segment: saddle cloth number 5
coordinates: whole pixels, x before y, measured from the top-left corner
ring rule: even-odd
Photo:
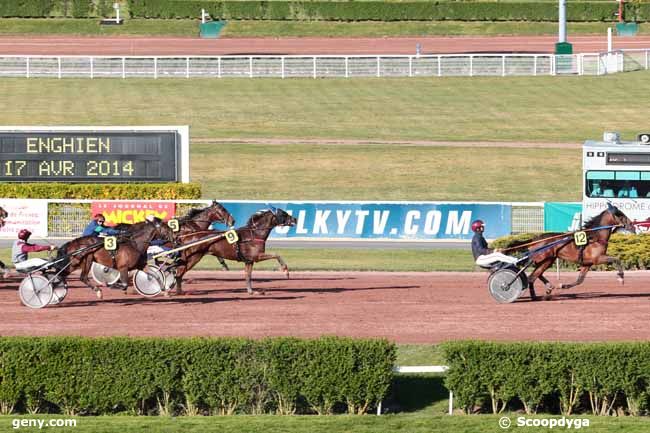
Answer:
[[[577,246],[582,246],[587,245],[588,242],[588,238],[586,232],[582,231],[574,233],[574,241]]]
[[[104,238],[104,248],[108,251],[113,251],[117,249],[117,238],[114,236],[108,236]]]
[[[237,232],[234,230],[227,230],[229,231],[225,232],[225,237],[227,241],[229,244],[233,244],[237,242],[239,240],[238,237]]]

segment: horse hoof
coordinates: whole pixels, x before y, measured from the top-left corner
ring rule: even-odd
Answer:
[[[103,294],[101,290],[96,290],[95,293],[96,293],[96,297],[100,300],[104,299],[103,298]]]
[[[536,296],[532,296],[531,295],[530,300],[534,302],[540,301],[540,298]]]
[[[622,285],[624,285],[624,279],[622,277],[618,277],[620,278],[617,278],[618,282]]]

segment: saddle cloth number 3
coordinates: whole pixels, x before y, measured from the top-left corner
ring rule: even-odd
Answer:
[[[586,232],[582,231],[574,233],[574,241],[577,246],[582,246],[587,245],[588,241],[588,238]]]
[[[113,251],[116,250],[117,246],[117,238],[113,236],[109,236],[104,238],[104,248],[109,251]]]
[[[237,232],[234,230],[228,230],[225,234],[226,240],[227,240],[229,244],[233,244],[237,242],[239,240],[238,237]]]

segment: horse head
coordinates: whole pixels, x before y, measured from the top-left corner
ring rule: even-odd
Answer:
[[[295,226],[297,223],[297,219],[292,216],[282,209],[275,208],[274,215],[278,226]]]
[[[151,236],[150,240],[157,239],[161,239],[173,243],[175,242],[174,234],[172,229],[158,217],[151,217],[146,220],[149,236]]]
[[[213,222],[220,222],[225,224],[231,227],[235,225],[235,220],[233,216],[229,213],[225,207],[215,200],[213,200],[211,205],[207,208],[208,212],[208,218]]]
[[[621,226],[622,229],[631,233],[636,233],[636,227],[632,221],[621,211],[615,206],[608,202],[608,207],[605,212],[610,216],[612,225],[616,225]]]

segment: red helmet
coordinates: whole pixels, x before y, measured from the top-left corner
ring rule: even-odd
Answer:
[[[25,229],[21,229],[18,234],[18,238],[25,241],[30,237],[32,233],[29,230]]]
[[[471,223],[471,229],[473,232],[477,232],[480,228],[484,228],[485,225],[483,221],[479,219],[478,219]]]

